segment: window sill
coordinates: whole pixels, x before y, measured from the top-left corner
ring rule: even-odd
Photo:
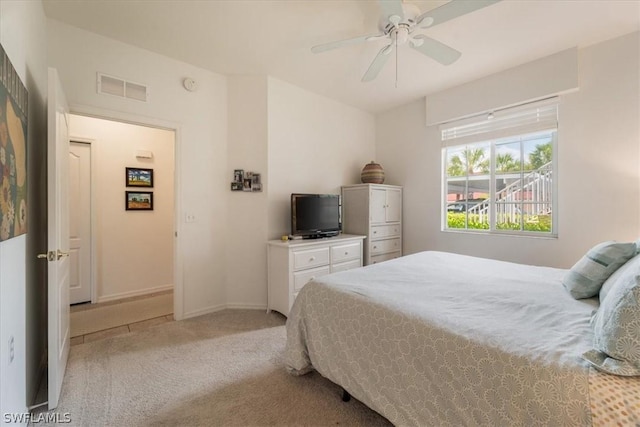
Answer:
[[[528,238],[548,240],[558,240],[558,234],[550,234],[540,235],[539,233],[531,232],[514,233],[494,231],[482,231],[459,229],[441,229],[440,231],[444,233],[449,233],[463,235],[471,235],[494,236],[508,237],[523,238]]]

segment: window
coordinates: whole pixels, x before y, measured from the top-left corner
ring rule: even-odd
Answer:
[[[494,113],[489,117],[470,119],[442,126],[444,199],[443,204],[443,226],[444,230],[473,231],[552,236],[556,235],[554,203],[556,197],[555,172],[555,155],[557,136],[557,101],[553,100]]]

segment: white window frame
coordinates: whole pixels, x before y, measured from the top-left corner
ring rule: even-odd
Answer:
[[[441,211],[441,230],[449,232],[495,234],[545,238],[558,238],[558,160],[557,152],[559,99],[556,97],[523,105],[447,123],[440,125],[442,141],[442,168],[441,172],[442,188]],[[552,189],[551,232],[502,229],[496,229],[496,205],[495,201],[490,204],[489,211],[489,230],[469,228],[465,218],[465,228],[448,228],[448,203],[447,148],[481,144],[490,144],[490,169],[489,174],[490,198],[496,197],[495,149],[496,144],[504,140],[519,137],[526,137],[552,131],[556,133],[551,142],[552,146]]]

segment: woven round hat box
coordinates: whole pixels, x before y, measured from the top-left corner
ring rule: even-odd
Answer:
[[[383,184],[385,179],[385,173],[383,167],[379,164],[372,161],[370,163],[366,164],[362,170],[361,175],[361,181],[364,183]]]

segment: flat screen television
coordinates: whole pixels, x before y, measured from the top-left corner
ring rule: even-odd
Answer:
[[[311,238],[328,237],[337,235],[341,232],[340,200],[340,196],[331,194],[301,194],[295,193],[291,195],[291,235],[306,238]]]

